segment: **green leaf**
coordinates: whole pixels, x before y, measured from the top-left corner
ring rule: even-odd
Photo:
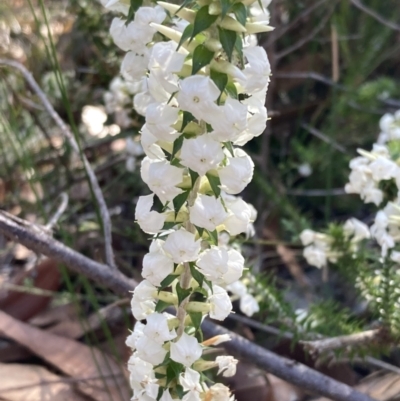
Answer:
[[[238,99],[238,95],[236,87],[233,82],[229,82],[226,86],[226,91],[230,97],[235,98],[233,99]]]
[[[194,75],[202,68],[210,63],[214,56],[214,52],[208,49],[203,45],[198,45],[195,49],[193,53],[192,68],[192,75]]]
[[[191,294],[192,290],[191,288],[185,289],[182,288],[179,282],[176,286],[176,290],[178,298],[178,304],[180,305],[182,301],[188,297]]]
[[[126,22],[126,26],[127,25],[133,20],[135,16],[135,12],[142,6],[143,2],[143,0],[130,0],[130,5],[128,14]]]
[[[195,1],[193,0],[184,0],[180,7],[179,8],[176,12],[175,14],[177,14],[180,10],[188,5],[189,5]]]
[[[177,394],[179,399],[183,399],[184,395],[189,391],[184,391],[183,387],[180,385],[176,385],[175,388],[175,390]]]
[[[181,45],[188,39],[192,37],[193,31],[193,24],[188,24],[190,25],[187,25],[183,32],[177,48],[177,52],[178,51]]]
[[[204,230],[204,228],[196,226],[195,226],[197,231],[198,231],[200,238],[203,234]]]
[[[159,401],[161,398],[164,392],[164,389],[161,387],[159,387],[158,392],[158,394],[156,398],[156,401]]]
[[[190,112],[186,111],[183,112],[183,117],[181,131],[182,132],[189,122],[193,121],[195,118]]]
[[[234,149],[232,143],[233,142],[227,141],[229,142],[224,142],[225,147],[226,147],[232,156],[233,158],[234,156]]]
[[[202,343],[204,341],[203,334],[202,330],[200,329],[195,332],[195,336],[199,343]]]
[[[193,171],[194,170],[189,169],[189,173],[191,177],[192,185],[192,186],[194,185],[196,181],[199,176],[199,174],[198,173]]]
[[[180,373],[183,371],[184,367],[183,365],[172,360],[170,360],[167,366],[167,386],[172,380],[176,379],[178,380]]]
[[[221,8],[221,19],[222,19],[227,15],[229,11],[232,6],[232,2],[229,0],[220,0]]]
[[[222,92],[224,91],[226,86],[228,82],[228,78],[227,74],[215,71],[216,70],[211,69],[210,74],[211,79],[213,80],[216,85],[220,90]]]
[[[235,15],[237,20],[240,24],[244,26],[246,25],[247,15],[247,10],[246,6],[242,3],[235,3],[232,9]]]
[[[158,301],[155,308],[155,312],[159,312],[160,313],[164,311],[164,310],[170,306],[171,305],[161,300],[158,300]]]
[[[215,176],[209,173],[206,174],[211,187],[214,193],[217,198],[220,196],[221,190],[220,186],[221,184],[219,176]]]
[[[201,287],[203,283],[204,277],[204,275],[198,271],[194,265],[194,263],[191,263],[189,264],[191,273],[193,277],[198,283],[200,286]]]
[[[196,331],[198,331],[201,325],[203,314],[200,312],[188,312],[194,327]]]
[[[236,41],[235,44],[235,49],[239,57],[240,61],[240,66],[242,67],[244,66],[243,49],[243,42],[240,36],[241,35],[237,35]]]
[[[174,158],[177,153],[181,148],[183,143],[184,136],[182,135],[181,135],[174,141],[173,146],[173,148],[171,157]]]
[[[208,294],[207,290],[201,287],[198,287],[193,291],[196,292],[204,296],[204,299],[207,299],[208,298]]]
[[[232,57],[233,49],[234,49],[237,36],[238,36],[236,32],[218,27],[219,35],[219,39],[225,52],[227,56],[229,61],[231,61]]]
[[[160,284],[161,289],[163,289],[169,286],[178,276],[179,275],[175,275],[171,274],[172,275],[168,275]]]
[[[210,27],[216,20],[219,17],[216,15],[210,15],[208,11],[209,10],[208,6],[204,6],[197,11],[194,23],[193,30],[191,35],[191,39],[193,39],[196,35]]]
[[[176,214],[178,213],[183,205],[186,201],[189,195],[190,191],[191,190],[187,190],[176,196],[173,200],[174,209]]]
[[[213,244],[214,245],[218,245],[218,235],[217,230],[212,231],[212,232],[208,230],[207,229],[207,233],[208,233]]]

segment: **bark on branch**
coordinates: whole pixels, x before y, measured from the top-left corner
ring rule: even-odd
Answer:
[[[222,334],[229,334],[233,340],[223,343],[229,353],[243,359],[249,360],[260,368],[298,386],[320,395],[328,397],[336,401],[374,401],[370,397],[357,391],[350,387],[326,376],[306,366],[273,353],[216,324],[209,320],[205,320],[202,326],[205,335],[209,337]],[[112,270],[107,266],[96,262],[88,258],[55,240],[42,231],[33,229],[29,223],[24,224],[9,217],[7,213],[0,211],[0,232],[9,238],[24,245],[35,252],[39,252],[64,264],[72,270],[89,278],[105,286],[116,293],[124,297],[135,287],[136,282],[128,278],[116,270]]]

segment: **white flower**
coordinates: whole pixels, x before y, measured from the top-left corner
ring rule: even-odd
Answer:
[[[260,309],[257,300],[250,294],[247,293],[240,297],[240,306],[239,304],[240,309],[243,313],[249,317],[250,317],[255,313],[259,312]]]
[[[247,105],[240,103],[238,100],[228,97],[224,105],[219,107],[218,110],[210,115],[210,120],[213,130],[210,135],[215,139],[221,142],[231,141],[235,141],[247,127]]]
[[[161,24],[166,17],[166,13],[161,6],[156,6],[154,7],[141,7],[136,11],[134,21],[138,24],[140,28],[149,30],[153,33],[155,33],[157,29],[150,27],[150,23],[154,23]]]
[[[236,281],[236,282],[229,284],[226,288],[235,295],[242,297],[247,293],[247,289],[246,285],[242,282],[240,281]]]
[[[157,292],[156,287],[146,280],[143,280],[135,289],[132,296],[131,305],[132,313],[136,320],[140,320],[144,319],[148,315],[154,312],[155,306],[155,296]]]
[[[176,138],[181,134],[172,127],[178,119],[178,114],[179,110],[175,107],[172,107],[166,104],[162,103],[152,103],[147,107],[146,114],[146,127],[157,139],[165,142],[170,143],[174,142]]]
[[[143,336],[143,328],[146,326],[138,320],[135,324],[133,332],[127,337],[125,344],[133,350],[137,349],[136,348],[136,343],[141,336]]]
[[[254,169],[254,164],[250,157],[241,149],[235,149],[235,157],[228,158],[228,165],[219,169],[218,173],[221,183],[221,189],[230,194],[237,194],[243,191],[244,188],[248,185],[252,178]]]
[[[210,231],[215,231],[216,227],[223,223],[226,218],[227,218],[227,214],[222,204],[220,199],[212,196],[203,195],[199,194],[196,199],[193,206],[189,208],[190,212],[190,222],[195,225],[206,229]]]
[[[314,231],[309,229],[306,229],[302,231],[300,235],[300,239],[303,245],[304,246],[305,246],[309,245],[314,242],[316,233]]]
[[[146,111],[148,106],[154,102],[156,101],[147,89],[145,90],[140,92],[135,95],[133,101],[134,108],[137,113],[143,116],[145,116]],[[146,84],[148,84],[148,80],[146,77]],[[163,100],[165,99],[160,99]]]
[[[147,378],[154,378],[153,365],[139,358],[137,352],[133,353],[128,361],[127,367],[131,375],[131,382],[133,381],[139,383],[143,381]]]
[[[207,395],[207,400],[212,401],[233,401],[235,396],[231,396],[231,394],[229,388],[224,385],[220,383],[217,383],[210,387],[210,388]]]
[[[107,115],[105,112],[103,107],[87,105],[83,107],[81,116],[83,124],[85,125],[90,135],[97,136],[101,134],[104,128],[104,124],[107,119]]]
[[[142,160],[141,171],[141,176],[143,180],[155,194],[159,197],[160,201],[164,204],[169,201],[172,201],[178,194],[182,193],[182,189],[175,187],[183,181],[183,170],[177,167],[170,165],[168,161],[164,160],[154,160],[146,157]]]
[[[155,341],[151,338],[145,335],[138,340],[137,345],[137,353],[138,357],[145,361],[150,363],[153,365],[157,365],[163,362],[167,352],[162,346],[162,345]]]
[[[180,83],[180,90],[177,96],[177,101],[179,102],[179,106],[182,110],[190,112],[194,117],[200,120],[209,121],[210,113],[214,113],[217,108],[216,104],[214,103],[220,95],[220,91],[213,81],[208,76],[194,75],[183,79]]]
[[[215,246],[210,247],[212,248],[206,250],[200,254],[199,258],[196,263],[201,273],[205,275],[206,278],[214,282],[221,278],[228,270],[228,260],[229,256],[227,251],[225,249],[221,249]]]
[[[142,332],[148,337],[160,344],[162,344],[167,341],[169,341],[175,338],[176,334],[174,330],[172,331],[169,330],[167,317],[163,314],[159,313],[155,313],[148,316],[147,319],[147,323]]]
[[[311,175],[313,171],[312,168],[309,163],[302,163],[302,164],[298,166],[298,171],[301,176],[306,177],[310,176]]]
[[[400,263],[400,252],[396,251],[392,251],[390,255],[390,259],[395,262],[398,263]]]
[[[346,221],[346,222],[343,227],[345,233],[349,236],[353,236],[352,241],[357,242],[370,238],[370,231],[367,225],[355,218],[351,218]]]
[[[223,285],[228,285],[233,283],[237,281],[242,275],[244,267],[244,259],[242,255],[237,251],[231,248],[228,252],[228,265],[227,263],[228,268],[226,272],[222,276],[222,281]]]
[[[396,163],[391,160],[387,159],[383,157],[379,157],[379,158],[370,163],[369,167],[371,171],[373,179],[377,181],[386,180],[390,179],[394,177],[397,171],[398,167]]]
[[[373,203],[378,206],[382,203],[383,199],[383,191],[378,188],[371,182],[363,188],[360,194],[365,203]]]
[[[195,337],[189,335],[184,332],[177,342],[171,343],[170,352],[171,350],[171,359],[177,362],[182,364],[187,367],[189,367],[202,356],[202,348]]]
[[[178,264],[193,261],[195,261],[198,257],[200,250],[200,240],[195,241],[195,235],[181,228],[180,230],[175,231],[170,234],[163,245],[163,248],[167,255],[171,257],[174,262]]]
[[[161,160],[165,159],[165,155],[161,147],[155,143],[159,140],[150,132],[146,126],[146,124],[145,123],[142,127],[141,132],[141,144],[146,155],[151,159],[156,159]]]
[[[202,392],[202,388],[200,382],[200,374],[196,371],[188,367],[183,374],[182,372],[179,377],[179,381],[184,390],[188,392],[183,398],[183,401],[200,401],[200,393]]]
[[[268,84],[271,70],[267,55],[263,47],[258,46],[253,47],[249,47],[243,50],[243,52],[248,62],[245,67],[243,72],[246,77],[247,78],[245,82],[241,82],[245,89],[248,93],[260,91]]]
[[[238,360],[231,356],[219,356],[216,358],[216,362],[218,365],[219,370],[218,370],[217,374],[219,374],[223,373],[224,378],[225,377],[231,377],[235,375],[236,373],[236,366],[238,362]]]
[[[134,82],[141,81],[143,77],[147,71],[147,67],[149,59],[149,53],[146,47],[144,51],[140,53],[131,51],[126,54],[122,62],[121,67],[121,73],[124,78],[128,80],[132,80]]]
[[[224,320],[230,313],[232,309],[232,304],[228,294],[227,294],[226,290],[219,286],[213,284],[213,293],[208,297],[208,301],[210,304],[210,317],[217,320]]]
[[[158,287],[165,278],[172,273],[174,268],[174,264],[173,260],[166,255],[162,250],[158,250],[160,251],[151,252],[145,255],[143,259],[143,265],[142,276],[146,279],[152,284]]]
[[[160,232],[164,225],[166,216],[165,214],[159,213],[155,211],[151,211],[151,206],[152,208],[154,198],[154,194],[149,195],[145,196],[140,196],[136,206],[135,213],[135,218],[143,231],[149,234],[156,234]]]
[[[134,21],[130,22],[127,26],[125,23],[126,21],[120,18],[114,18],[111,25],[110,29],[110,33],[116,45],[125,51],[142,51],[146,44],[151,41],[154,31],[152,28],[148,29],[142,27]]]
[[[181,163],[185,166],[196,172],[201,176],[203,176],[210,170],[216,168],[219,163],[224,159],[224,153],[220,143],[212,139],[209,135],[205,134],[191,139],[184,139],[182,146],[180,155]]]
[[[313,266],[320,268],[325,267],[327,262],[327,258],[326,254],[323,249],[311,245],[306,247],[305,247],[303,251],[303,254],[308,263]]]
[[[228,196],[224,196],[224,200],[229,213],[227,218],[224,222],[225,227],[228,232],[233,236],[246,232],[249,225],[252,221],[253,211],[251,207],[242,199],[238,197]]]

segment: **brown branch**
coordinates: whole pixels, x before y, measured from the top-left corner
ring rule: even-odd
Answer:
[[[203,332],[209,337],[224,334],[229,334],[232,340],[224,343],[225,348],[232,354],[248,360],[263,369],[287,381],[310,391],[330,398],[336,401],[374,401],[370,397],[357,391],[346,385],[328,377],[304,365],[280,356],[261,347],[228,330],[217,325],[209,320],[205,320],[202,325]],[[71,249],[50,237],[40,230],[36,231],[7,217],[6,213],[0,211],[0,232],[9,238],[22,244],[28,248],[52,258],[64,264],[72,270],[89,278],[119,294],[124,297],[135,287],[136,282],[128,278],[118,271],[110,269],[105,265],[96,262]]]
[[[327,338],[313,341],[301,341],[307,351],[312,355],[319,355],[323,353],[331,351],[348,347],[356,347],[363,346],[374,343],[382,342],[383,339],[386,338],[385,333],[380,329],[375,329],[353,334],[340,336],[331,338]]]
[[[96,176],[89,163],[85,155],[81,150],[78,143],[69,127],[64,122],[48,100],[45,94],[39,86],[31,74],[21,63],[11,60],[0,58],[0,65],[8,66],[17,69],[22,75],[33,91],[39,98],[45,109],[54,121],[68,141],[75,152],[81,156],[93,193],[99,206],[103,227],[106,259],[107,263],[111,268],[116,269],[112,245],[112,235],[111,220],[105,200]]]
[[[369,15],[382,24],[393,30],[400,31],[400,25],[397,24],[391,21],[386,20],[386,19],[379,14],[374,11],[366,6],[358,0],[350,0],[351,3],[365,13]]]

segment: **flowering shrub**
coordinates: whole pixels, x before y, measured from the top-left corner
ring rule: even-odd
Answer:
[[[350,161],[351,172],[345,188],[346,192],[358,194],[365,203],[373,203],[379,208],[375,216],[373,223],[369,226],[354,218],[349,219],[342,225],[331,225],[325,233],[319,233],[308,229],[303,231],[300,236],[302,242],[305,247],[303,254],[309,264],[319,268],[327,266],[328,262],[341,266],[346,270],[348,275],[355,278],[355,284],[365,298],[369,301],[373,311],[380,320],[393,335],[398,335],[400,331],[398,286],[399,282],[398,265],[400,261],[400,168],[399,164],[400,148],[400,110],[393,114],[385,114],[380,121],[380,132],[377,143],[373,144],[372,151],[358,150],[360,156],[355,158]],[[368,244],[364,244],[367,239],[374,240]]]
[[[269,2],[242,1],[238,2],[184,2],[187,7],[161,2],[153,7],[110,0],[104,6],[125,15],[112,21],[110,32],[116,45],[126,52],[120,71],[132,90],[135,111],[146,118],[141,133],[141,144],[146,155],[141,164],[141,177],[153,193],[138,199],[135,217],[142,230],[154,236],[148,253],[143,260],[143,280],[134,290],[131,304],[134,317],[138,320],[126,343],[134,352],[128,363],[134,400],[233,400],[228,388],[220,383],[209,385],[203,372],[218,367],[218,374],[229,376],[235,375],[237,360],[230,356],[219,356],[213,361],[204,356],[206,349],[229,339],[223,336],[203,341],[200,322],[207,316],[222,321],[231,313],[232,305],[228,290],[238,298],[245,313],[249,315],[258,310],[258,304],[240,280],[244,267],[244,259],[239,251],[230,245],[231,237],[251,233],[256,213],[253,207],[237,196],[252,179],[254,166],[250,157],[240,147],[265,130],[267,111],[264,104],[270,73],[268,58],[263,48],[256,45],[255,33],[270,31],[269,14],[265,8]],[[164,312],[167,307],[175,307],[176,315]],[[118,96],[108,95],[110,103]]]

